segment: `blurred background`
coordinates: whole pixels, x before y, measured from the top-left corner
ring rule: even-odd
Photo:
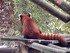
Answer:
[[[33,18],[42,32],[46,33],[61,34],[70,34],[70,22],[66,23],[65,23],[57,18],[56,18],[52,15],[38,6],[28,0],[0,0],[0,37],[14,36],[18,36],[22,35],[21,32],[22,31],[21,28],[21,23],[20,23],[18,15],[20,14],[24,14],[31,13]],[[51,3],[47,0],[46,1],[48,2],[52,5],[56,7],[58,9],[60,9],[58,10],[63,12],[61,13],[65,13],[63,11],[53,4]],[[67,3],[69,3],[70,1],[70,0],[68,0]]]

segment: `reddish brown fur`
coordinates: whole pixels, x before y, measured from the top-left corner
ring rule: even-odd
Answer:
[[[39,29],[34,21],[34,19],[33,21],[30,17],[29,18],[27,14],[23,15],[22,16],[22,21],[21,19],[22,23],[22,29],[23,27],[22,33],[28,35],[40,34],[40,30]]]
[[[61,36],[56,34],[44,34],[40,33],[40,31],[38,27],[32,18],[29,17],[28,14],[24,14],[23,16],[22,14],[21,24],[22,22],[22,29],[23,27],[22,31],[24,35],[25,38],[36,38],[40,39],[53,40],[59,40],[60,41],[62,45],[66,45],[67,44],[64,38],[64,37]]]

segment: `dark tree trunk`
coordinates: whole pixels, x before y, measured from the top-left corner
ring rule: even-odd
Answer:
[[[62,13],[58,10],[52,6],[47,2],[44,0],[29,0],[35,3],[50,13],[55,16],[59,19],[65,22],[69,22],[70,20],[70,16],[68,15],[66,15]]]
[[[56,0],[48,0],[50,1],[54,4],[61,8],[62,10],[69,14],[70,14],[70,4],[67,4],[67,3],[63,1],[63,2],[60,3],[56,2],[60,0],[54,1]]]

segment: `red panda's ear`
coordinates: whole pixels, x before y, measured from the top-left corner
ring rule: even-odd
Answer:
[[[21,18],[24,16],[20,15],[20,19]]]
[[[20,22],[21,21],[23,16],[21,14],[19,17]]]
[[[31,13],[30,13],[27,15],[31,18],[32,18]]]
[[[23,15],[19,15],[19,19],[22,25],[23,25],[22,18],[23,20]]]
[[[29,17],[32,15],[28,14]]]
[[[18,16],[20,21],[22,18],[22,14],[19,14]]]

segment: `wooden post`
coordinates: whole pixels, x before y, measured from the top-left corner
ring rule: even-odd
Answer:
[[[39,53],[41,52],[37,50],[30,47],[29,47],[22,42],[20,42],[20,45],[21,53]]]

